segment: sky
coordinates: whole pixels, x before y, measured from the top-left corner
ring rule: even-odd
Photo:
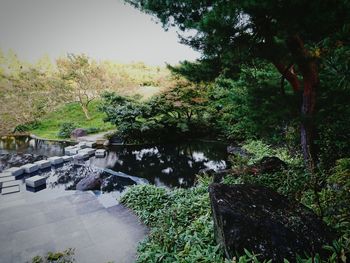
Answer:
[[[164,63],[175,64],[185,59],[193,61],[201,55],[187,46],[180,44],[175,30],[164,31],[160,24],[156,24],[150,15],[144,14],[120,0],[0,0],[0,47],[4,53],[11,49],[18,54],[19,58],[30,62],[34,62],[44,55],[49,55],[52,59],[70,53],[84,53],[97,60],[111,60],[125,63],[141,61],[151,65],[164,65]]]

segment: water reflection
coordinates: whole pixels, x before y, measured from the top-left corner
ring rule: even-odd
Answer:
[[[185,143],[143,146],[116,146],[107,148],[107,155],[103,158],[90,158],[86,163],[103,168],[107,168],[130,175],[145,178],[151,183],[159,186],[176,187],[191,187],[194,183],[196,174],[203,169],[209,169],[218,170],[227,168],[227,158],[226,145],[218,142],[207,142],[194,141]],[[64,143],[51,142],[43,141],[26,137],[8,137],[0,139],[0,153],[16,152],[21,153],[34,153],[39,155],[52,156],[60,156],[64,154],[64,147],[68,145]]]
[[[226,144],[215,142],[196,142],[190,142],[178,144],[153,145],[148,147],[142,146],[120,146],[110,147],[105,158],[90,158],[89,163],[99,167],[109,168],[115,171],[120,171],[130,175],[145,178],[153,184],[160,186],[174,187],[178,186],[185,187],[189,187],[194,184],[195,176],[200,170],[205,169],[219,170],[227,168],[227,161]]]
[[[11,153],[15,152],[20,153],[30,153],[39,155],[52,156],[62,156],[64,152],[64,147],[70,145],[67,143],[60,143],[48,141],[38,140],[40,139],[34,139],[27,136],[18,136],[14,137],[10,136],[8,137],[4,137],[0,139],[0,153]]]

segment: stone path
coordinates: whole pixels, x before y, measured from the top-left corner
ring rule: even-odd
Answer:
[[[133,213],[121,205],[117,205],[107,208],[100,203],[92,192],[85,192],[65,191],[62,197],[62,193],[55,194],[50,191],[50,193],[28,193],[22,192],[0,197],[0,263],[20,263],[28,261],[36,255],[42,255],[50,251],[61,251],[68,248],[76,248],[75,256],[77,263],[102,263],[106,262],[125,263],[134,262],[137,244],[147,235],[147,229],[141,224]]]
[[[91,134],[86,136],[78,137],[77,140],[80,141],[96,142],[98,144],[103,144],[106,140],[105,135],[114,131],[115,130],[111,130],[109,131],[93,134]]]

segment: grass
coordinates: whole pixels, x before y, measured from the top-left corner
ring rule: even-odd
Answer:
[[[115,126],[109,123],[102,122],[105,116],[103,112],[98,111],[98,107],[101,101],[93,101],[89,106],[89,112],[92,120],[87,120],[79,104],[77,103],[68,103],[62,106],[56,110],[48,114],[41,119],[39,126],[34,129],[30,130],[29,132],[35,135],[43,138],[54,139],[59,139],[57,135],[58,132],[62,123],[73,122],[78,128],[97,128],[101,131],[105,131],[115,129]]]

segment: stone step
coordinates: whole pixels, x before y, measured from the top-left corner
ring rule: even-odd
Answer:
[[[3,172],[1,173],[0,174],[0,178],[3,178],[10,177],[13,175],[9,172]]]
[[[8,176],[10,177],[6,177],[0,178],[0,183],[2,183],[10,181],[15,181],[16,180],[15,176]]]
[[[38,166],[40,165],[34,164],[29,163],[27,164],[22,166],[23,170],[24,168],[25,173],[32,173],[38,171],[40,167]]]
[[[14,181],[9,181],[2,183],[2,188],[6,188],[15,186],[19,186],[20,182],[21,181],[16,180]]]
[[[41,160],[34,163],[35,164],[39,165],[40,169],[43,169],[51,167],[51,162],[47,160]]]
[[[12,176],[19,176],[23,174],[24,173],[24,169],[21,167],[12,167],[7,169],[3,172],[7,172],[11,173]]]
[[[55,165],[63,163],[63,161],[62,157],[54,156],[56,157],[51,157],[46,160],[49,161],[50,161],[52,165]]]
[[[4,195],[15,193],[20,192],[20,188],[18,184],[17,186],[12,186],[7,188],[3,188],[1,191],[1,194]]]

